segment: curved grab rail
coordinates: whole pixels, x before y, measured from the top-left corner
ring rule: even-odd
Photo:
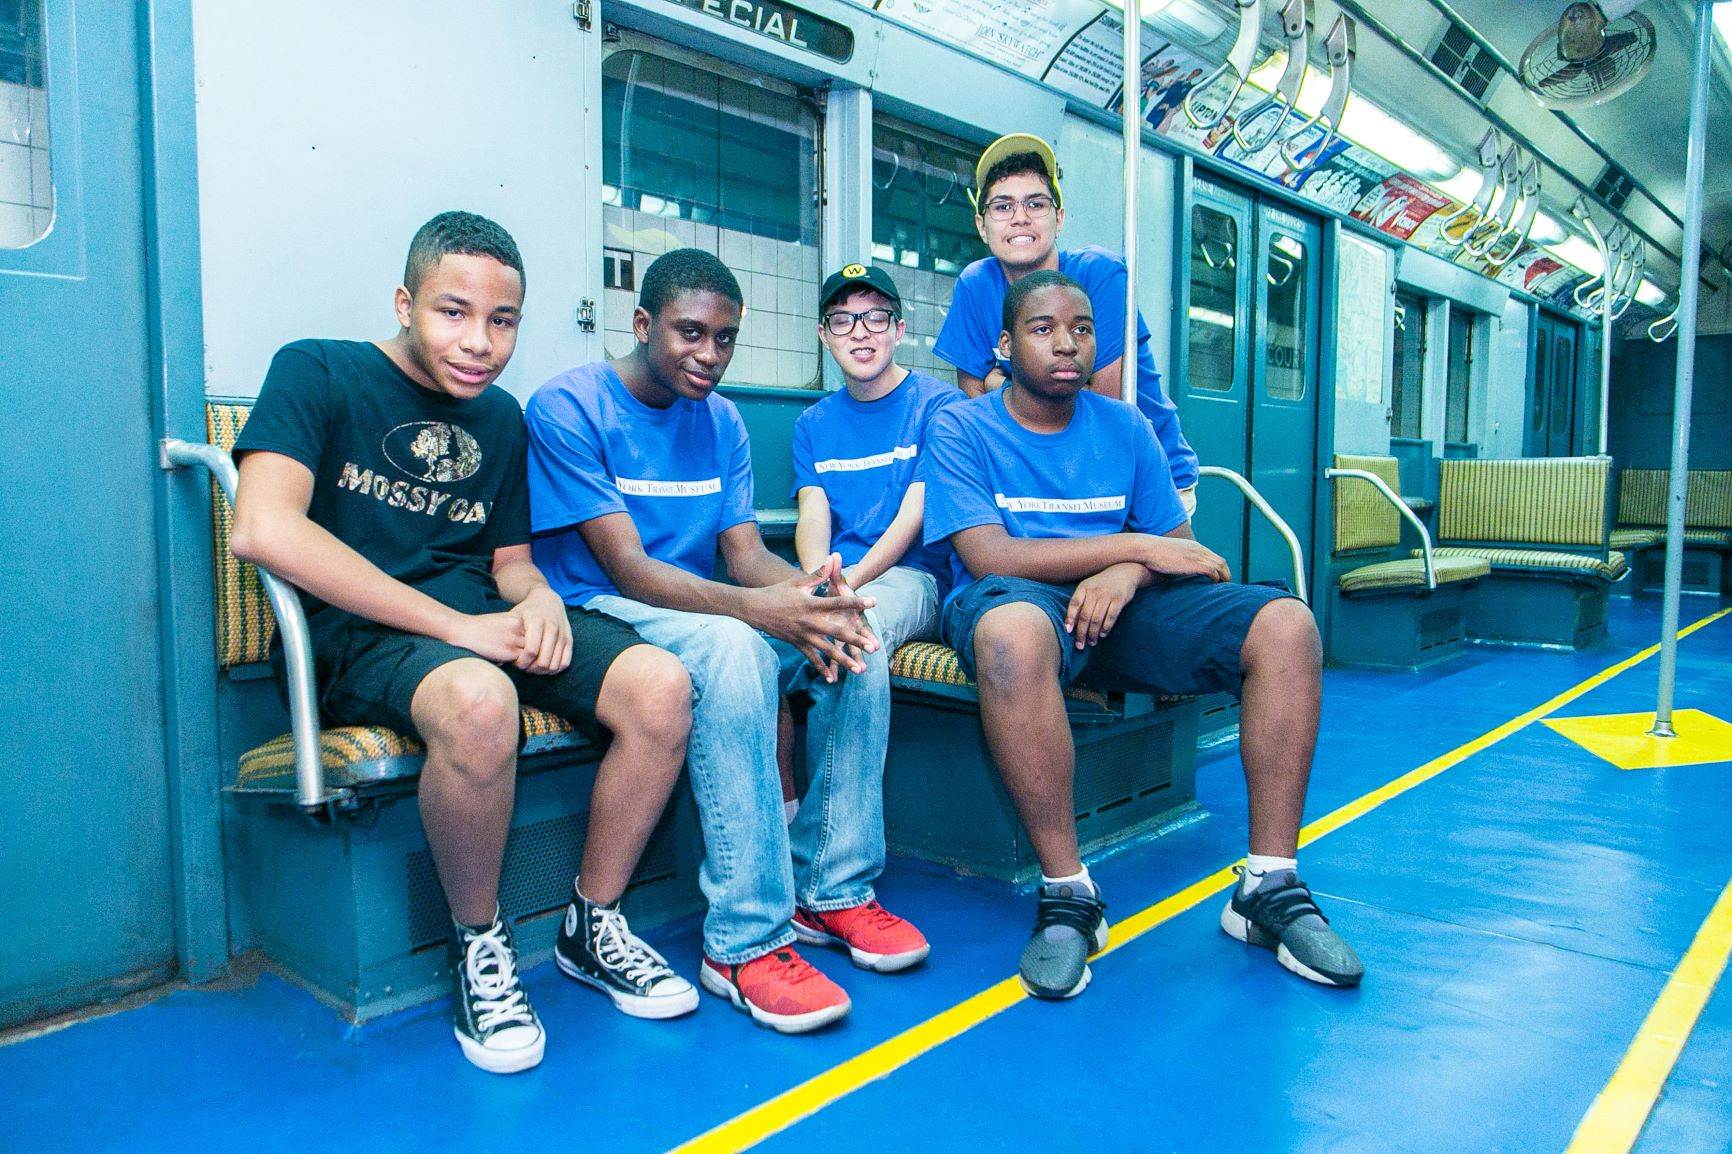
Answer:
[[[1651,322],[1647,327],[1647,337],[1656,343],[1661,343],[1670,338],[1676,332],[1678,325],[1678,308],[1675,304],[1671,312]]]
[[[1432,542],[1427,529],[1410,507],[1389,487],[1386,481],[1376,474],[1365,470],[1332,468],[1324,469],[1324,478],[1332,480],[1339,478],[1353,478],[1370,482],[1401,514],[1418,532],[1422,544],[1427,590],[1435,590],[1437,586]]]
[[[1207,131],[1213,129],[1228,115],[1252,71],[1262,23],[1262,0],[1236,0],[1239,22],[1236,37],[1225,61],[1217,68],[1187,92],[1181,106],[1187,119],[1196,129]],[[1223,78],[1230,69],[1236,78],[1218,114],[1211,120],[1206,119],[1193,108],[1193,101]]]
[[[1331,86],[1325,102],[1316,115],[1290,131],[1282,140],[1280,150],[1282,158],[1289,167],[1298,170],[1308,166],[1297,158],[1304,152],[1315,150],[1315,159],[1311,163],[1321,159],[1338,134],[1348,98],[1351,94],[1353,62],[1356,55],[1356,24],[1344,14],[1339,16],[1324,40],[1331,73]],[[1294,145],[1299,137],[1319,124],[1327,122],[1328,128],[1322,138],[1314,145],[1295,150]]]
[[[322,810],[330,803],[348,798],[347,790],[327,791],[320,754],[320,728],[310,636],[303,609],[293,587],[260,567],[259,575],[276,618],[288,670],[288,690],[298,806],[310,813]],[[233,504],[239,475],[230,454],[212,445],[167,438],[160,443],[164,468],[199,467],[207,469]]]
[[[1513,221],[1521,202],[1521,154],[1518,146],[1512,145],[1501,160],[1495,195],[1491,204],[1478,223],[1463,240],[1462,248],[1470,255],[1483,258]]]
[[[1300,543],[1290,527],[1274,510],[1256,489],[1240,474],[1225,467],[1204,465],[1199,467],[1199,477],[1217,477],[1228,481],[1238,488],[1245,497],[1285,539],[1293,558],[1294,591],[1301,600],[1309,604],[1308,586],[1305,579],[1303,555]]]
[[[1538,158],[1534,157],[1521,175],[1519,208],[1510,224],[1483,255],[1493,273],[1501,270],[1516,254],[1528,240],[1539,209],[1541,184],[1541,170]],[[1515,236],[1507,251],[1499,251],[1498,247],[1506,236]]]
[[[1275,91],[1266,95],[1237,118],[1231,128],[1234,140],[1245,153],[1254,153],[1265,147],[1278,135],[1288,119],[1295,112],[1309,52],[1310,23],[1305,10],[1305,0],[1290,0],[1280,11],[1286,45],[1286,61]],[[1254,137],[1248,136],[1241,130],[1277,107],[1279,112],[1268,130]]]
[[[1474,231],[1474,225],[1483,218],[1498,190],[1498,183],[1501,172],[1502,139],[1496,128],[1489,128],[1481,140],[1477,152],[1477,166],[1480,172],[1481,183],[1473,198],[1439,222],[1439,240],[1448,247],[1460,247]],[[1470,215],[1474,223],[1459,229],[1460,236],[1454,234],[1457,223]]]

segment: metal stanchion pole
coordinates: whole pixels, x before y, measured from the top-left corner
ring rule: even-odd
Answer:
[[[1124,257],[1127,273],[1125,304],[1123,351],[1121,359],[1121,399],[1133,405],[1137,403],[1137,360],[1136,247],[1137,180],[1140,155],[1142,114],[1141,103],[1140,0],[1125,0],[1123,44],[1124,51],[1122,117],[1124,160]]]
[[[1696,341],[1702,201],[1706,143],[1706,123],[1712,28],[1712,13],[1710,0],[1702,0],[1696,5],[1697,29],[1690,112],[1678,313],[1674,432],[1671,465],[1659,682],[1655,722],[1650,736],[1675,737],[1672,721],[1682,569],[1694,363]]]

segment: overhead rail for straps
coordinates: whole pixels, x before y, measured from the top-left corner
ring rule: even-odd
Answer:
[[[1284,68],[1275,90],[1265,96],[1235,120],[1231,130],[1235,143],[1248,154],[1259,151],[1278,135],[1290,116],[1295,113],[1309,53],[1311,24],[1305,0],[1289,0],[1280,10],[1286,56]],[[1253,136],[1241,131],[1270,112],[1277,112],[1267,130]]]
[[[1293,530],[1246,478],[1233,470],[1218,466],[1203,465],[1199,469],[1199,477],[1217,477],[1228,481],[1240,490],[1246,499],[1276,530],[1285,540],[1292,556],[1294,577],[1293,590],[1300,600],[1309,603],[1302,548]]]
[[[1327,131],[1315,147],[1315,156],[1321,158],[1338,134],[1348,98],[1351,93],[1353,64],[1356,53],[1356,27],[1352,19],[1343,14],[1338,17],[1324,41],[1331,77],[1330,89],[1323,105],[1317,114],[1288,133],[1279,148],[1283,159],[1290,167],[1297,169],[1305,167],[1297,157],[1306,149],[1295,150],[1294,146],[1299,137],[1320,123],[1327,123]]]
[[[1253,70],[1262,24],[1262,0],[1235,0],[1238,14],[1238,26],[1235,39],[1226,59],[1222,64],[1188,91],[1182,105],[1185,116],[1194,127],[1205,132],[1214,128],[1228,115]],[[1200,96],[1228,76],[1232,72],[1231,86],[1219,112],[1211,119],[1207,119],[1193,106]]]
[[[1433,544],[1428,531],[1413,509],[1394,492],[1383,478],[1367,470],[1335,468],[1331,467],[1324,470],[1324,478],[1332,480],[1339,478],[1355,478],[1371,483],[1385,499],[1395,506],[1398,511],[1416,530],[1422,544],[1422,552],[1427,590],[1436,590],[1437,584],[1433,553]]]
[[[276,618],[287,667],[289,706],[296,781],[296,803],[307,813],[317,815],[327,811],[330,804],[348,799],[347,790],[327,791],[320,754],[321,737],[310,636],[302,605],[292,586],[260,567],[258,573]],[[208,470],[233,505],[239,476],[231,455],[212,445],[167,438],[159,442],[163,468],[201,467]]]

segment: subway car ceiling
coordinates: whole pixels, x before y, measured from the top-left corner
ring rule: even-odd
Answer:
[[[1603,265],[1588,228],[1571,214],[1586,212],[1610,246],[1615,279],[1627,279],[1636,297],[1628,330],[1669,311],[1676,302],[1694,8],[1683,0],[1650,0],[1609,26],[1606,69],[1638,72],[1649,39],[1653,48],[1645,75],[1629,89],[1595,106],[1554,111],[1524,87],[1519,71],[1524,52],[1564,15],[1566,2],[1510,4],[1497,0],[1308,0],[1225,3],[1221,0],[1143,0],[1144,86],[1227,68],[1177,116],[1168,108],[1146,121],[1145,137],[1211,168],[1490,277],[1512,291],[1587,317],[1576,290],[1596,287]],[[772,70],[799,82],[839,81],[872,89],[878,106],[965,136],[1020,130],[1054,135],[1065,111],[1117,126],[1121,68],[1121,8],[1098,0],[1064,0],[1036,6],[997,0],[888,0],[792,5],[621,0],[603,5],[600,17],[760,68],[773,56]],[[1732,252],[1732,165],[1709,164],[1705,190],[1702,269],[1704,326],[1720,315]],[[1235,123],[1278,87],[1288,55],[1283,17],[1304,19],[1299,35],[1309,59],[1295,114],[1271,132],[1280,104],[1234,135]],[[1732,56],[1717,36],[1707,155],[1724,158],[1732,149]],[[1330,33],[1351,41],[1351,95],[1338,137],[1327,134],[1328,119],[1290,136],[1325,106],[1337,71],[1330,63]],[[1246,12],[1261,20],[1249,77],[1228,108],[1237,72],[1227,62]]]

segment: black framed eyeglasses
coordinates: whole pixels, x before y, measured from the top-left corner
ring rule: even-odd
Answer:
[[[995,197],[985,203],[985,215],[995,221],[1001,222],[1011,220],[1015,215],[1019,204],[1031,219],[1044,218],[1053,212],[1055,205],[1054,197],[1044,194],[1037,194],[1019,199],[1007,196]]]
[[[883,333],[889,330],[897,315],[894,310],[883,308],[874,308],[859,312],[837,311],[825,314],[824,323],[829,333],[835,336],[845,336],[853,332],[857,322],[864,323],[866,331],[873,334]]]

